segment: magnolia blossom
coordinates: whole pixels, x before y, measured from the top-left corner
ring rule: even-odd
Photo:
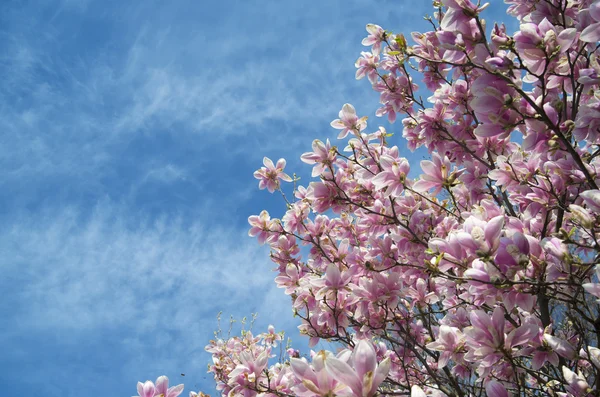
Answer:
[[[332,121],[331,126],[336,129],[341,129],[342,131],[338,134],[338,139],[342,139],[346,137],[350,131],[359,132],[363,130],[366,126],[366,117],[360,118],[356,115],[355,108],[350,104],[344,104],[341,111],[339,113],[340,118]]]
[[[292,181],[291,177],[284,173],[283,170],[285,167],[286,163],[285,159],[278,159],[276,166],[271,159],[264,157],[263,161],[264,167],[262,167],[254,173],[254,177],[260,180],[259,185],[259,189],[267,189],[271,194],[274,190],[279,188],[279,179],[289,182]]]
[[[325,366],[328,372],[337,380],[341,383],[347,385],[352,391],[354,396],[372,397],[375,394],[379,385],[384,381],[390,370],[391,362],[387,357],[378,364],[375,350],[370,342],[361,339],[356,345],[351,355],[348,363],[338,358],[332,357],[325,360]]]
[[[366,46],[372,46],[373,54],[377,56],[380,52],[382,43],[385,38],[385,32],[380,26],[373,24],[367,24],[366,29],[369,34],[367,37],[362,40],[362,44]]]
[[[450,187],[452,184],[461,173],[461,172],[451,172],[451,164],[449,159],[446,155],[443,159],[436,153],[432,153],[432,161],[424,160],[420,163],[422,169],[425,173],[420,178],[413,186],[416,191],[425,192],[433,188],[434,190],[432,194],[436,195],[441,191],[444,186]]]
[[[160,376],[155,383],[149,380],[143,383],[139,381],[137,385],[138,396],[143,397],[177,397],[182,393],[184,389],[184,385],[180,384],[169,388],[169,381],[168,377],[164,376]]]
[[[387,155],[383,155],[380,159],[380,163],[383,171],[373,178],[371,181],[378,189],[387,188],[385,193],[386,197],[392,194],[397,195],[403,191],[406,178],[410,170],[410,166],[408,162],[405,158],[397,158]]]

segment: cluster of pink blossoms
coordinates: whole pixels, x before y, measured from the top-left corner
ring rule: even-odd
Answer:
[[[206,349],[213,354],[212,372],[224,396],[370,396],[379,395],[432,396],[540,396],[579,397],[600,395],[600,72],[600,0],[506,0],[509,14],[517,18],[521,29],[509,36],[504,25],[489,26],[479,15],[486,6],[466,0],[438,0],[430,32],[411,34],[414,43],[372,24],[363,43],[373,47],[356,62],[358,79],[366,77],[380,96],[379,116],[386,115],[392,123],[400,116],[408,148],[426,147],[432,159],[421,162],[421,175],[415,181],[408,177],[411,165],[388,140],[390,136],[382,127],[369,134],[365,117],[359,117],[354,107],[346,103],[332,124],[347,141],[342,149],[316,139],[302,160],[313,167],[314,182],[296,189],[283,218],[273,220],[266,211],[249,218],[251,235],[270,246],[277,271],[276,282],[292,300],[294,313],[302,319],[301,332],[309,337],[312,347],[322,338],[346,346],[338,352],[311,352],[306,358],[290,348],[288,358],[269,366],[273,341],[272,332],[213,341]],[[269,191],[279,187],[279,179],[290,180],[283,172],[284,162],[265,161],[266,167],[254,174]],[[425,103],[409,71],[417,69],[430,96]]]

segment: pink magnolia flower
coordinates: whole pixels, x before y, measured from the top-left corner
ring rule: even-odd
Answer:
[[[314,140],[312,145],[313,152],[309,152],[302,154],[301,159],[304,163],[310,164],[314,164],[312,172],[312,178],[320,175],[333,165],[336,159],[336,148],[331,146],[330,142],[328,139],[325,144],[319,140]]]
[[[182,393],[184,389],[184,385],[180,384],[169,388],[169,381],[168,377],[164,376],[160,376],[156,381],[156,391],[155,397],[177,397]]]
[[[335,379],[351,388],[355,396],[371,397],[377,392],[377,388],[385,379],[390,371],[391,363],[390,359],[386,358],[378,364],[376,352],[371,342],[364,340],[360,340],[356,345],[350,358],[351,367],[348,363],[338,358],[332,357],[325,359],[325,365],[326,369]]]
[[[357,69],[355,77],[358,81],[366,76],[372,85],[377,81],[378,75],[377,69],[379,62],[379,58],[378,56],[368,52],[361,52],[361,57],[356,61],[355,66]]]
[[[587,209],[575,204],[570,204],[568,208],[572,219],[576,220],[579,223],[586,228],[591,228],[594,224],[594,220],[590,213]]]
[[[367,117],[358,118],[356,114],[355,108],[350,104],[344,104],[341,111],[339,113],[339,119],[336,119],[331,122],[331,126],[336,129],[340,129],[342,130],[338,136],[338,139],[342,139],[346,137],[350,131],[354,131],[356,133],[360,132],[366,128],[366,121]]]
[[[395,197],[400,196],[404,189],[404,185],[407,176],[410,170],[409,162],[404,158],[395,158],[386,154],[380,157],[380,163],[383,170],[381,172],[371,179],[371,181],[377,189],[387,188],[385,192],[386,197],[392,195]]]
[[[325,368],[325,361],[330,359],[332,356],[331,352],[321,351],[313,356],[312,365],[308,364],[305,359],[290,357],[290,364],[292,372],[300,382],[292,388],[299,397],[311,397],[315,395],[319,396],[336,395],[348,388],[334,379]]]
[[[281,334],[275,332],[275,329],[273,325],[269,325],[268,328],[268,332],[266,333],[260,334],[259,337],[263,339],[263,343],[274,348],[277,347],[277,342],[282,340],[283,339]]]
[[[436,340],[426,345],[427,348],[441,352],[438,362],[438,368],[443,369],[447,364],[451,357],[462,349],[465,343],[465,338],[462,332],[458,328],[445,325],[441,325]]]
[[[474,80],[472,89],[473,95],[470,105],[481,123],[476,128],[474,132],[476,136],[485,137],[497,137],[501,140],[510,134],[517,123],[517,113],[512,110],[507,106],[513,103],[513,99],[516,95],[513,89],[509,86],[507,82],[496,76],[486,74]]]
[[[465,25],[475,16],[489,6],[489,2],[479,7],[478,7],[469,0],[442,0],[442,3],[449,8],[448,9],[443,18],[441,24],[441,28],[445,30],[454,31],[458,30],[463,31]]]
[[[385,32],[380,26],[373,24],[367,24],[366,29],[369,35],[361,41],[364,46],[372,46],[372,51],[374,55],[378,55],[380,52],[382,43],[385,39]]]
[[[493,366],[503,357],[504,352],[511,352],[514,347],[527,345],[533,337],[537,335],[539,331],[538,327],[533,324],[529,323],[524,324],[519,327],[514,329],[506,335],[504,332],[505,324],[504,311],[501,307],[496,307],[493,312],[492,316],[482,310],[476,310],[470,313],[470,318],[472,326],[464,330],[470,349],[465,356],[466,360],[476,362],[484,368]]]
[[[568,255],[568,247],[563,241],[556,237],[552,237],[550,238],[546,238],[542,240],[541,245],[544,250],[550,255],[555,257],[561,260]]]
[[[533,74],[538,75],[542,73],[546,64],[549,60],[549,55],[558,50],[560,54],[568,51],[575,39],[578,31],[574,28],[565,29],[558,31],[545,17],[539,24],[533,23],[527,23],[521,24],[520,31],[515,34],[514,38],[515,42],[515,46],[520,55],[523,59],[525,64]]]
[[[442,157],[437,153],[433,152],[432,155],[432,161],[426,160],[421,161],[420,165],[425,174],[421,175],[419,180],[413,185],[413,190],[420,192],[426,192],[431,189],[435,189],[431,195],[437,195],[445,185],[449,187],[455,178],[459,176],[462,172],[462,171],[450,173],[451,167],[450,161],[447,156]]]
[[[138,381],[137,387],[137,391],[139,396],[142,397],[154,397],[155,395],[156,390],[155,386],[153,382],[148,380],[149,381],[143,382],[145,383],[139,382]]]
[[[268,350],[265,350],[256,357],[252,352],[248,351],[244,351],[240,353],[238,357],[240,362],[236,367],[230,374],[230,377],[233,378],[241,374],[251,374],[257,377],[259,376],[266,366],[268,362]]]
[[[556,366],[559,364],[559,358],[557,354],[549,349],[550,348],[546,346],[541,346],[543,347],[538,349],[533,353],[532,360],[532,367],[534,370],[538,370],[543,367],[546,362],[549,362],[551,365]]]
[[[575,121],[575,127],[573,133],[577,139],[582,140],[597,141],[600,137],[600,94],[596,90],[596,94],[588,101],[582,105]]]
[[[252,226],[248,233],[249,236],[252,237],[258,235],[258,240],[260,244],[263,244],[276,236],[273,233],[275,228],[274,221],[271,220],[268,212],[264,210],[258,216],[254,215],[250,216],[248,219],[249,224]]]
[[[598,368],[600,368],[600,349],[592,346],[588,346],[589,356],[590,361]]]
[[[283,180],[287,182],[292,182],[292,178],[283,172],[286,162],[283,158],[278,160],[276,166],[271,159],[264,157],[263,160],[264,167],[262,167],[258,170],[254,172],[254,177],[259,180],[259,189],[266,189],[272,194],[274,190],[279,189],[280,184],[279,179]]]

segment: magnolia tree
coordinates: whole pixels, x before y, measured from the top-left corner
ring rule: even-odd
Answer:
[[[489,25],[479,16],[485,6],[466,0],[435,0],[430,32],[412,34],[413,46],[402,36],[369,24],[363,44],[372,47],[356,61],[356,79],[366,77],[381,97],[377,115],[401,122],[408,149],[427,148],[432,159],[421,161],[417,180],[408,178],[411,165],[381,126],[373,132],[350,104],[345,104],[331,126],[339,130],[340,146],[318,140],[300,159],[311,166],[314,180],[304,188],[284,172],[285,160],[264,160],[264,166],[255,173],[260,188],[283,193],[281,181],[291,182],[295,200],[286,200],[287,211],[281,219],[272,219],[266,211],[249,218],[250,235],[269,245],[278,273],[275,281],[292,299],[294,313],[303,320],[299,331],[308,336],[312,347],[320,340],[335,341],[342,347],[338,352],[320,351],[303,355],[289,348],[285,359],[271,365],[270,359],[281,336],[270,327],[266,333],[211,341],[206,349],[214,356],[211,371],[223,396],[372,396],[376,395],[423,396],[600,396],[600,190],[600,66],[598,62],[600,31],[600,0],[506,0],[509,14],[519,20],[520,30],[510,36],[503,25]],[[140,396],[177,396],[182,388],[167,389],[163,378],[139,385]],[[422,99],[416,80],[427,89],[428,100]]]

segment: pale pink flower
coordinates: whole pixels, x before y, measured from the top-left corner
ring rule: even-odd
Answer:
[[[169,382],[168,377],[164,376],[160,376],[156,381],[156,388],[155,397],[177,397],[182,393],[184,389],[184,385],[182,384],[169,388]]]
[[[335,379],[351,388],[355,396],[371,397],[377,392],[377,388],[385,379],[390,371],[391,363],[389,358],[385,358],[378,365],[376,352],[371,342],[364,340],[360,340],[355,346],[350,359],[351,366],[346,362],[338,358],[332,357],[325,359],[325,365],[326,369]]]
[[[339,113],[339,119],[336,119],[331,122],[331,126],[336,129],[340,129],[342,130],[338,136],[338,139],[342,139],[346,137],[351,130],[355,133],[358,133],[366,128],[366,121],[367,117],[358,118],[356,114],[355,108],[350,104],[344,104],[341,111]]]
[[[277,347],[277,342],[282,340],[283,339],[281,334],[275,332],[275,329],[273,325],[269,325],[268,327],[268,331],[269,332],[258,335],[263,339],[263,343],[274,348]]]
[[[406,158],[395,158],[386,154],[380,157],[380,164],[383,170],[370,180],[377,189],[387,188],[385,194],[386,198],[391,195],[395,197],[399,196],[403,191],[406,178],[410,170],[410,166]]]
[[[252,226],[248,233],[249,236],[252,237],[258,235],[258,240],[260,244],[264,244],[267,241],[274,237],[273,231],[274,227],[274,222],[270,218],[268,211],[262,210],[259,216],[254,215],[249,217],[248,220],[249,224]]]
[[[374,55],[378,55],[381,50],[381,45],[385,38],[385,32],[380,26],[373,24],[367,24],[366,29],[369,35],[361,41],[364,46],[372,46],[372,51]]]
[[[503,356],[504,352],[511,352],[514,347],[526,345],[537,335],[539,331],[538,327],[533,324],[524,324],[505,335],[504,331],[505,325],[504,311],[501,307],[496,307],[493,312],[492,316],[482,310],[474,310],[470,315],[472,327],[469,327],[464,330],[470,349],[465,356],[466,360],[476,362],[483,367],[490,367],[496,364],[499,359]]]
[[[277,189],[279,189],[280,185],[279,179],[283,180],[287,182],[292,182],[292,178],[283,172],[286,162],[283,158],[278,160],[276,166],[271,159],[264,157],[263,160],[264,167],[262,167],[258,170],[254,172],[254,177],[259,180],[259,189],[263,189],[267,188],[268,191],[272,193]]]
[[[156,390],[155,386],[153,382],[148,380],[149,381],[143,382],[145,383],[139,382],[137,384],[137,391],[139,396],[142,397],[154,397],[155,395]]]
[[[582,105],[575,121],[575,129],[572,131],[575,137],[580,140],[588,140],[596,143],[600,137],[600,94],[596,90],[596,95],[584,103]]]
[[[305,359],[301,359],[294,357],[290,358],[290,365],[293,373],[300,382],[292,388],[299,397],[305,397],[333,395],[338,394],[342,391],[348,388],[343,384],[338,383],[334,377],[329,374],[325,367],[325,361],[330,359],[333,355],[329,352],[322,351],[313,356],[312,365],[308,364]]]
[[[240,362],[235,368],[229,375],[230,378],[235,378],[241,375],[245,378],[253,375],[254,379],[255,378],[259,377],[261,373],[267,365],[268,361],[268,351],[264,351],[255,357],[253,353],[249,351],[242,351],[238,357]]]
[[[361,52],[361,57],[356,61],[355,66],[357,69],[355,77],[358,81],[366,76],[372,85],[377,81],[378,75],[377,69],[379,61],[379,57],[378,56],[368,52]]]
[[[313,152],[307,152],[301,155],[301,160],[305,163],[314,165],[312,172],[312,178],[320,175],[330,167],[332,166],[336,159],[336,148],[331,146],[329,139],[324,143],[319,140],[314,140],[312,144]]]
[[[441,352],[438,362],[438,368],[441,369],[445,367],[452,356],[458,352],[465,344],[465,338],[462,332],[458,328],[445,325],[441,325],[436,340],[426,345],[427,348]]]
[[[421,175],[419,180],[413,185],[413,189],[418,192],[426,192],[431,189],[435,189],[432,193],[432,195],[437,195],[445,185],[446,186],[450,187],[452,181],[449,179],[454,179],[460,175],[463,171],[450,173],[451,169],[450,161],[446,155],[443,159],[438,153],[434,152],[432,155],[432,161],[426,160],[421,161],[420,165],[425,174]]]
[[[480,12],[489,6],[489,2],[480,7],[478,7],[469,0],[442,0],[442,3],[448,8],[441,23],[441,28],[445,30],[454,31],[462,31],[470,20]]]

